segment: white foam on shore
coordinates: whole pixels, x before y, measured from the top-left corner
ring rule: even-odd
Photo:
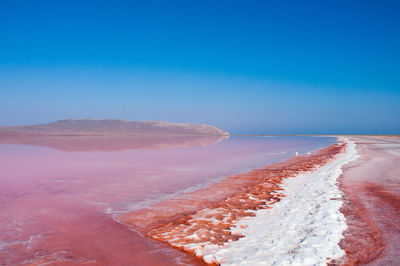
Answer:
[[[237,222],[232,230],[233,233],[244,235],[244,237],[222,246],[214,245],[206,245],[195,249],[196,254],[202,256],[207,263],[215,262],[224,265],[326,265],[330,260],[342,257],[346,253],[339,247],[339,242],[343,237],[343,232],[347,227],[344,216],[339,210],[342,205],[342,194],[338,187],[337,180],[342,173],[342,166],[358,158],[354,143],[344,138],[339,139],[347,144],[345,153],[336,155],[334,160],[312,172],[299,175],[293,178],[286,179],[283,183],[285,197],[270,209],[256,211],[256,216],[243,219]]]

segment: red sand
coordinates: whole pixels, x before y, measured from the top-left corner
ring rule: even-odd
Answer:
[[[400,265],[400,251],[398,247],[400,239],[400,138],[390,137],[352,137],[351,139],[356,142],[356,146],[361,158],[345,168],[344,174],[341,179],[341,188],[345,194],[345,201],[342,209],[349,227],[344,233],[345,237],[340,244],[346,252],[346,257],[343,265],[369,264],[374,265]]]
[[[196,244],[200,246],[206,242],[220,245],[227,242],[237,240],[242,236],[233,234],[229,228],[241,218],[255,215],[250,210],[265,209],[279,200],[283,195],[278,192],[283,189],[279,186],[285,178],[293,177],[302,172],[311,171],[317,167],[325,164],[345,148],[345,144],[334,144],[309,156],[298,156],[284,162],[271,165],[267,167],[228,178],[207,188],[186,194],[180,198],[167,200],[153,206],[126,214],[118,218],[121,222],[143,233],[151,238],[167,244],[190,254],[194,254],[194,248],[185,246],[189,244]]]

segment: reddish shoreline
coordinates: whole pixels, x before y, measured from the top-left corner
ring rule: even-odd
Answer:
[[[348,265],[368,264],[373,265],[400,265],[400,252],[397,247],[400,241],[400,137],[374,137],[358,136],[349,138],[356,143],[356,148],[361,158],[344,168],[344,173],[340,180],[340,188],[345,193],[344,202],[341,212],[345,215],[348,228],[344,233],[345,238],[341,241],[340,246],[346,251],[346,257],[341,264]]]
[[[303,172],[311,171],[333,159],[336,154],[343,152],[346,144],[334,144],[307,156],[297,156],[283,162],[273,164],[265,168],[257,169],[247,173],[231,177],[217,183],[208,188],[185,194],[182,198],[168,200],[145,209],[132,212],[119,217],[119,221],[143,233],[148,237],[195,256],[196,246],[200,246],[206,242],[218,245],[237,240],[242,237],[231,232],[230,227],[241,218],[255,215],[250,210],[266,209],[283,197],[280,185],[285,178],[293,177]],[[202,260],[201,255],[197,259]],[[187,237],[192,235],[196,237]]]

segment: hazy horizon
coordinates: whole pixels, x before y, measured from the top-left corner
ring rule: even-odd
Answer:
[[[149,1],[145,3],[128,1],[2,1],[0,8],[0,126],[40,124],[70,118],[109,118],[138,121],[149,120],[160,120],[173,122],[210,124],[234,134],[400,134],[400,33],[399,2],[395,1],[320,1],[269,1],[202,1],[197,3],[184,1]]]

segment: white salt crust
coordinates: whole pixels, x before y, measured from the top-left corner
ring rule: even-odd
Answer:
[[[334,160],[312,172],[301,174],[295,177],[286,179],[282,185],[286,196],[279,202],[275,204],[269,209],[255,211],[256,217],[248,217],[238,221],[232,229],[233,233],[245,235],[237,241],[227,243],[221,246],[211,244],[194,247],[196,255],[202,256],[207,263],[215,262],[224,265],[325,265],[332,260],[341,258],[345,253],[339,246],[339,242],[343,237],[343,233],[347,227],[344,216],[339,210],[342,205],[342,194],[338,187],[337,180],[342,173],[342,166],[359,157],[353,142],[344,138],[339,139],[347,144],[345,153],[336,155]]]

